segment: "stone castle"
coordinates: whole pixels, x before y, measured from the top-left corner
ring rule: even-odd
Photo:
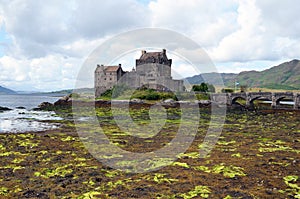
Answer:
[[[142,50],[141,58],[136,60],[136,67],[131,70],[133,71],[127,72],[123,71],[121,64],[115,66],[111,66],[97,65],[95,72],[95,96],[97,97],[107,90],[111,88],[118,83],[120,85],[126,85],[132,88],[138,88],[143,87],[151,88],[156,90],[165,91],[184,91],[183,80],[173,80],[171,75],[171,71],[172,59],[168,59],[166,54],[166,50],[164,49],[160,52],[147,52],[144,50]]]

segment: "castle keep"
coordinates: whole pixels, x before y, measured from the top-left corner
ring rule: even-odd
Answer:
[[[164,49],[160,52],[147,52],[143,49],[140,59],[136,59],[136,67],[129,72],[124,72],[120,63],[118,66],[111,66],[97,65],[95,72],[95,93],[96,97],[100,96],[102,93],[111,88],[118,83],[126,85],[132,88],[138,88],[144,86],[157,90],[166,91],[184,91],[183,80],[173,80],[171,76],[171,71],[172,59],[168,59],[166,54],[166,50]]]

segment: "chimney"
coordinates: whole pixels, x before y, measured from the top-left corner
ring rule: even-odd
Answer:
[[[162,53],[165,54],[166,54],[166,49],[162,49]]]
[[[141,51],[142,53],[143,56],[146,52],[146,50],[143,50]]]

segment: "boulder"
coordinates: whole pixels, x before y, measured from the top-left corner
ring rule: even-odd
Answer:
[[[164,100],[164,103],[175,103],[175,100],[171,99],[168,99]]]
[[[144,101],[140,99],[134,98],[130,100],[130,103],[143,103]]]
[[[42,102],[39,106],[38,104],[38,108],[43,109],[52,108],[53,106],[53,104],[48,102]]]
[[[52,110],[54,106],[52,106],[54,105],[48,102],[43,102],[37,106],[39,107],[37,108],[32,109],[36,111],[45,110]]]
[[[70,106],[71,104],[71,99],[70,95],[66,95],[68,96],[65,96],[61,98],[54,103],[54,106]]]

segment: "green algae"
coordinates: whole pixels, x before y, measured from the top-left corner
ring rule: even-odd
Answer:
[[[7,196],[9,193],[9,189],[6,187],[0,187],[0,195]]]
[[[18,170],[26,168],[22,166],[9,164],[9,165],[4,166],[0,167],[0,169],[12,169],[14,173],[17,169]]]
[[[234,140],[230,141],[218,141],[217,144],[220,145],[226,146],[235,144],[237,142]]]
[[[78,197],[77,199],[90,199],[103,197],[103,193],[96,191],[92,191],[85,193]],[[106,193],[105,195],[108,197],[108,196]]]
[[[300,185],[296,184],[296,182],[298,182],[299,177],[295,175],[289,175],[291,176],[287,176],[283,177],[283,179],[285,183],[288,187],[287,189],[283,190],[279,190],[279,192],[283,194],[286,193],[286,194],[295,198],[300,199]]]
[[[120,175],[120,171],[116,170],[111,171],[102,169],[103,172],[105,172],[105,176],[111,178],[113,178],[119,175]]]
[[[246,175],[243,168],[232,165],[227,166],[222,163],[218,165],[215,165],[211,168],[202,165],[198,166],[194,166],[193,169],[200,171],[207,172],[205,173],[223,174],[223,176],[229,178],[233,178],[237,176],[246,176]]]
[[[243,172],[244,170],[243,168],[231,165],[227,166],[223,165],[225,164],[221,164],[219,165],[215,165],[212,169],[212,173],[216,173],[217,174],[222,173],[224,177],[233,178],[237,176],[245,176],[247,175]]]
[[[124,181],[120,179],[114,182],[110,181],[105,185],[107,186],[109,190],[115,189],[116,187],[120,185],[120,186],[124,186],[126,183],[126,181]]]
[[[178,158],[184,158],[182,159],[187,158],[195,159],[200,158],[200,153],[198,152],[192,152],[188,153],[182,153],[178,155]]]
[[[27,154],[23,154],[19,152],[15,151],[9,151],[1,153],[0,154],[0,158],[2,155],[2,157],[6,156],[17,155],[22,156],[20,155],[25,155]]]
[[[48,178],[57,176],[64,177],[68,174],[71,174],[73,171],[74,170],[69,168],[68,169],[69,165],[63,165],[65,166],[58,167],[54,169],[46,168],[42,168],[41,171],[38,171],[33,174],[37,177],[39,177]]]
[[[187,163],[179,162],[174,162],[173,161],[172,166],[177,166],[186,168],[190,168],[190,167]]]
[[[206,186],[196,186],[194,189],[186,193],[180,194],[178,195],[181,197],[185,199],[191,199],[197,197],[208,198],[210,193],[211,193],[211,190]]]
[[[164,177],[167,175],[165,174],[159,173],[155,173],[154,177],[153,178],[153,181],[159,184],[165,183],[169,183],[170,184],[174,182],[176,182],[179,180],[177,179],[168,178]],[[146,178],[149,180],[151,180],[152,179],[151,177]]]
[[[240,158],[243,156],[239,153],[234,153],[236,154],[232,154],[231,157],[235,157]]]
[[[258,150],[260,152],[269,152],[286,151],[291,152],[300,153],[300,150],[293,149],[292,147],[288,146],[287,146],[286,142],[280,140],[277,140],[273,141],[267,141],[258,143],[259,147],[260,146]]]
[[[211,169],[209,169],[209,167],[201,165],[200,166],[196,166],[192,167],[196,170],[201,171],[208,173],[211,173]]]
[[[61,138],[61,141],[65,142],[69,141],[73,141],[76,140],[74,137],[68,136],[64,138]]]
[[[6,150],[6,146],[5,148],[1,143],[0,146],[0,151],[2,151]]]
[[[17,164],[23,162],[25,160],[22,156],[22,158],[16,158],[11,162]]]
[[[88,180],[90,181],[84,181],[83,184],[87,184],[91,186],[94,186],[96,183],[92,180]]]

